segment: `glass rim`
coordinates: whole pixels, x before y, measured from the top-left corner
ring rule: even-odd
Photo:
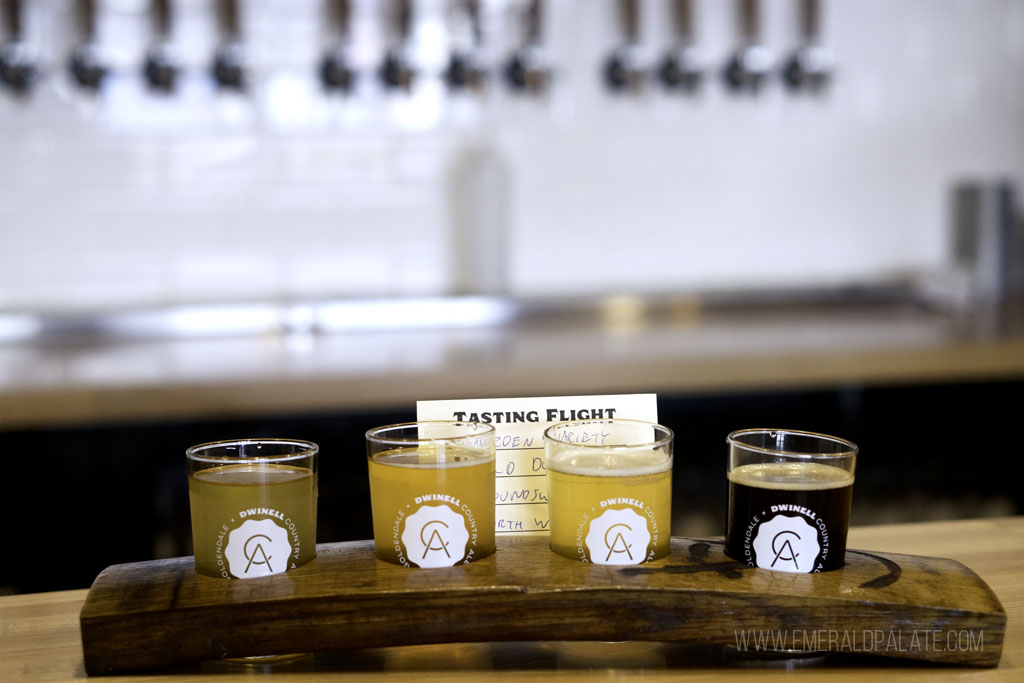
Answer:
[[[447,442],[455,442],[467,439],[496,434],[496,427],[492,424],[474,421],[446,420],[423,420],[378,426],[370,429],[365,434],[365,440],[380,444],[391,445],[402,445]],[[451,426],[462,425],[473,426],[474,431],[459,435],[425,437],[421,436],[411,437],[400,437],[384,436],[386,432],[420,427],[422,425],[444,425]]]
[[[836,459],[856,457],[859,453],[859,447],[850,440],[822,433],[810,431],[780,428],[746,428],[731,432],[726,438],[727,444],[756,452],[777,456],[806,459]],[[740,440],[741,437],[754,434],[767,435],[785,434],[800,436],[843,446],[845,450],[833,453],[801,451],[767,447],[746,443]]]
[[[561,421],[550,426],[544,430],[543,439],[552,443],[584,449],[619,450],[630,450],[640,448],[660,448],[672,442],[674,438],[674,431],[667,426],[654,422],[625,418],[594,418],[589,419]],[[663,430],[665,435],[654,440],[622,444],[600,444],[576,443],[557,438],[548,434],[559,428],[568,425],[581,425],[583,424],[612,424],[641,425]]]
[[[268,438],[250,438],[221,440],[194,445],[185,450],[187,459],[198,462],[211,463],[267,462],[274,463],[288,462],[305,459],[318,454],[319,446],[311,441],[299,439],[266,437]],[[299,452],[287,453],[280,453],[273,455],[238,455],[234,456],[224,455],[210,455],[203,452],[209,450],[220,449],[232,446],[240,447],[256,445],[296,446],[300,448]]]

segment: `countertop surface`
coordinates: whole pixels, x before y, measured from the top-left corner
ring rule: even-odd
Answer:
[[[109,340],[95,337],[57,343],[0,344],[0,429],[157,419],[226,418],[369,409],[411,409],[418,399],[654,392],[668,394],[964,381],[1018,380],[1024,378],[1024,331],[1019,310],[1007,315],[951,314],[908,303],[711,308],[682,301],[652,307],[621,299],[582,311],[555,307],[493,325],[325,332],[310,328],[268,329],[267,333],[217,337]]]
[[[1020,681],[1024,675],[1024,517],[1014,517],[851,528],[850,546],[862,549],[954,558],[976,571],[996,593],[1008,616],[1001,664],[992,670],[914,665],[894,660],[826,656],[803,659],[765,660],[689,651],[680,646],[651,643],[514,643],[413,646],[308,656],[289,662],[262,666],[214,663],[176,671],[116,677],[118,681],[251,679],[269,672],[290,681],[314,680],[329,676],[333,680],[385,679],[390,681],[521,680],[716,680],[746,678],[761,680],[798,676],[816,680],[965,680]],[[71,680],[85,677],[78,619],[87,591],[81,590],[0,597],[0,680],[34,682]]]

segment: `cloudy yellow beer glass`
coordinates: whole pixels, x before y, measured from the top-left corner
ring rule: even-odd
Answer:
[[[280,573],[305,564],[316,557],[317,465],[318,446],[312,442],[286,439],[251,439],[208,443],[191,447],[186,450],[194,551],[197,572],[207,576],[227,578],[251,578]]]
[[[549,489],[550,547],[557,554],[583,562],[617,565],[638,564],[667,556],[670,544],[672,473],[674,434],[668,427],[647,422],[621,419],[600,419],[559,423],[548,428],[544,434]]]
[[[495,548],[495,429],[492,425],[470,422],[427,421],[384,426],[369,430],[366,435],[371,502],[376,556],[382,560],[409,567],[443,567],[472,562],[492,554]]]

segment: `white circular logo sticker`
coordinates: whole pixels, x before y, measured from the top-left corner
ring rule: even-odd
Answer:
[[[418,566],[426,568],[452,566],[464,558],[470,536],[463,516],[445,505],[434,506],[424,505],[406,519],[405,527],[401,536],[409,561]]]
[[[249,519],[229,533],[226,547],[224,552],[231,575],[237,578],[252,578],[285,572],[292,548],[289,540],[287,530],[277,524],[272,519],[254,520]]]
[[[651,538],[646,519],[631,509],[608,509],[591,522],[585,541],[591,560],[594,564],[617,565],[639,564],[645,559]]]
[[[814,567],[814,562],[820,551],[817,530],[801,517],[782,515],[778,515],[760,526],[752,543],[756,556],[756,562],[758,567],[796,573],[810,573]]]

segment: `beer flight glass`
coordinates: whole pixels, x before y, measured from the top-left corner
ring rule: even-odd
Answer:
[[[186,450],[194,553],[197,573],[213,577],[244,579],[281,573],[307,563],[316,558],[317,478],[318,446],[313,442],[285,439],[245,439],[196,445]]]
[[[444,567],[476,561],[495,553],[495,426],[475,422],[427,421],[376,427],[366,433],[375,553],[381,560],[408,567]],[[674,433],[667,427],[649,422],[612,418],[557,423],[543,432],[548,474],[551,551],[586,564],[635,565],[667,556],[670,545]],[[788,572],[821,572],[844,566],[857,448],[852,442],[823,434],[783,429],[744,429],[728,435],[726,555],[749,566]],[[196,572],[215,578],[248,578],[271,575],[298,567],[316,558],[317,476],[318,445],[308,441],[285,439],[248,439],[200,444],[186,450]]]
[[[377,427],[366,432],[366,439],[375,551],[378,559],[408,567],[433,568],[466,564],[491,555],[495,549],[495,426],[475,422],[426,421]]]
[[[610,565],[631,565],[659,559],[669,554],[674,434],[668,427],[648,422],[622,419],[599,419],[558,423],[544,432],[549,488],[550,547],[556,554],[583,562]]]
[[[830,571],[844,566],[855,467],[858,447],[850,441],[818,433],[777,429],[746,429],[733,432],[727,436],[728,452],[727,476],[729,487],[725,551],[728,556],[752,567],[798,573]]]

